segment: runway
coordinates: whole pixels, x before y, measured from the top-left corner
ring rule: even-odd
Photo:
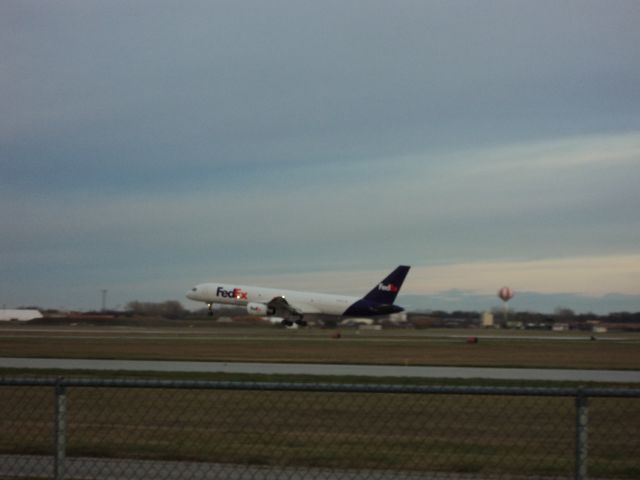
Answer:
[[[365,376],[399,378],[404,377],[478,379],[555,381],[590,382],[640,383],[640,371],[622,370],[588,370],[554,369],[447,367],[323,364],[277,363],[209,362],[101,360],[79,359],[12,358],[0,358],[0,368],[40,369],[122,371],[134,371],[220,373],[296,375],[341,376]]]

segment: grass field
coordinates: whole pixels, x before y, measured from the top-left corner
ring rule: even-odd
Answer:
[[[134,458],[192,460],[242,464],[475,473],[504,475],[525,474],[571,476],[573,465],[575,410],[572,398],[378,394],[311,393],[243,391],[212,391],[70,387],[68,455]],[[632,335],[609,335],[592,342],[587,335],[563,335],[504,332],[466,331],[399,331],[367,332],[343,331],[340,339],[332,338],[333,331],[232,328],[109,328],[94,326],[48,328],[11,325],[0,329],[0,351],[2,356],[131,359],[309,362],[473,366],[623,369],[640,369],[640,337]],[[591,399],[590,404],[589,449],[589,472],[595,476],[637,478],[640,474],[640,404],[637,399]],[[1,387],[0,400],[6,414],[0,417],[0,452],[48,454],[51,448],[51,420],[54,402],[51,388]],[[488,385],[509,385],[515,382],[412,379],[370,379],[208,374],[25,371],[3,370],[0,375],[114,376],[251,381],[357,382]],[[481,336],[478,344],[467,344],[467,336]],[[526,386],[560,386],[548,383],[538,385],[528,382]]]
[[[72,387],[68,389],[68,456],[185,460],[273,466],[309,466],[325,468],[478,473],[490,475],[544,475],[570,477],[573,466],[575,410],[572,398],[391,394],[180,390]],[[589,446],[589,470],[593,477],[636,478],[639,474],[640,402],[636,399],[592,399],[590,403]],[[51,421],[53,398],[50,388],[7,388],[0,388],[0,400],[7,414],[0,421],[0,452],[46,454],[51,451]]]
[[[595,369],[640,369],[640,336],[633,334],[619,334],[599,337],[594,342],[586,333],[570,335],[545,332],[534,335],[527,332],[509,332],[452,330],[442,331],[389,331],[360,333],[354,330],[342,331],[340,339],[332,338],[333,331],[321,330],[294,331],[277,329],[183,328],[161,329],[85,327],[73,328],[66,327],[45,329],[22,327],[0,329],[0,355],[26,357],[217,361],[332,363],[408,365],[514,367]],[[466,342],[467,336],[479,336],[479,342],[471,345]]]

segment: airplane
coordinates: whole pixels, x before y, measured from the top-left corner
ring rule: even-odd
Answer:
[[[246,307],[248,313],[261,316],[282,317],[281,324],[287,327],[295,325],[306,327],[307,323],[303,318],[305,314],[318,314],[353,317],[369,317],[403,312],[403,308],[394,304],[396,297],[411,266],[400,265],[362,298],[348,296],[298,291],[220,283],[208,283],[198,284],[185,294],[191,300],[207,303],[208,307],[208,314],[212,315],[213,304],[221,304]]]

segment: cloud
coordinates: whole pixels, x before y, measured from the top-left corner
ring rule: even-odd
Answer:
[[[525,261],[478,262],[447,265],[419,266],[412,274],[410,293],[436,293],[456,289],[466,290],[478,294],[492,294],[505,284],[514,290],[550,294],[565,294],[569,293],[592,296],[602,296],[612,293],[632,295],[640,295],[640,254],[627,255],[562,258]]]
[[[53,278],[82,284],[126,284],[150,293],[145,277],[174,277],[157,286],[160,297],[187,280],[219,276],[359,271],[380,273],[398,263],[422,265],[637,255],[640,219],[636,180],[640,175],[640,137],[637,2],[620,0],[614,7],[591,1],[522,5],[504,1],[455,4],[427,2],[331,2],[321,4],[290,2],[191,2],[181,5],[162,0],[158,2],[1,2],[0,7],[0,56],[3,60],[0,94],[4,114],[0,116],[0,262],[2,274],[45,293]]]
[[[463,161],[461,157],[473,157],[479,161],[470,169],[472,174],[482,173],[487,174],[522,172],[530,173],[534,171],[553,172],[562,172],[568,169],[572,170],[583,167],[592,167],[602,163],[608,166],[614,164],[637,163],[640,158],[640,131],[627,131],[629,132],[600,133],[510,144],[505,144],[484,151],[456,152],[454,161]]]
[[[606,315],[611,312],[621,311],[634,312],[640,311],[640,296],[613,294],[598,297],[575,294],[544,294],[523,291],[518,293],[517,297],[511,300],[508,305],[510,310],[552,313],[559,308],[568,308],[579,313],[593,313]],[[401,295],[400,304],[411,311],[439,310],[452,311],[484,311],[497,309],[502,311],[504,303],[494,294],[488,294],[484,295],[458,291],[449,291],[444,293],[421,295]]]
[[[637,7],[634,2],[617,2],[616,9],[593,2],[522,6],[506,2],[454,5],[412,1],[398,6],[376,1],[364,6],[356,2],[330,2],[322,6],[285,2],[244,4],[196,2],[178,6],[170,2],[111,3],[62,1],[45,7],[28,2],[4,2],[0,9],[6,25],[0,30],[6,76],[0,97],[12,115],[1,118],[0,136],[16,179],[42,170],[62,184],[100,184],[100,178],[118,168],[142,179],[141,170],[157,184],[177,175],[176,160],[186,169],[281,163],[314,163],[337,159],[348,162],[419,152],[430,148],[475,147],[517,138],[526,140],[638,127],[637,64],[635,56]]]
[[[430,263],[437,259],[448,261],[469,259],[540,258],[636,252],[640,208],[634,179],[640,174],[640,158],[635,157],[639,136],[630,134],[567,139],[500,147],[461,154],[428,154],[383,158],[362,165],[337,163],[270,169],[221,170],[213,181],[153,191],[130,189],[122,192],[109,190],[23,191],[19,186],[3,189],[0,212],[6,232],[0,242],[5,252],[13,254],[32,248],[68,250],[73,258],[91,257],[92,248],[119,246],[109,257],[130,264],[129,255],[139,257],[141,246],[146,255],[214,258],[225,252],[225,263],[230,269],[247,255],[254,261],[297,264],[314,269],[324,263],[337,264],[349,255],[355,264],[385,263],[402,252],[404,259]],[[530,152],[520,168],[509,169],[504,177],[498,176],[499,167],[513,151]],[[590,155],[594,160],[583,165],[572,160]],[[594,145],[601,145],[602,156],[594,157]],[[548,168],[547,164],[558,164],[558,168]],[[611,158],[625,159],[610,163]]]
[[[528,292],[542,294],[573,294],[598,297],[613,293],[627,295],[640,295],[640,254],[614,256],[561,258],[526,261],[478,262],[427,265],[414,263],[402,290],[403,295],[444,295],[451,292],[463,292],[468,295],[494,295],[503,286],[508,285],[516,292]],[[361,270],[333,269],[329,271],[318,271],[310,273],[267,274],[255,279],[283,288],[297,288],[333,292],[365,293],[397,265],[389,265],[389,269]],[[237,276],[237,281],[251,282],[251,278],[246,275]]]

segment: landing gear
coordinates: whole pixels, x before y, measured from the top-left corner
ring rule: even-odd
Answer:
[[[308,323],[304,320],[301,314],[298,319],[292,320],[288,318],[283,319],[281,323],[284,327],[289,328],[294,327],[294,325],[298,327],[304,327],[308,326]]]
[[[211,303],[209,303],[207,304],[208,308],[208,316],[213,316],[213,304]]]

